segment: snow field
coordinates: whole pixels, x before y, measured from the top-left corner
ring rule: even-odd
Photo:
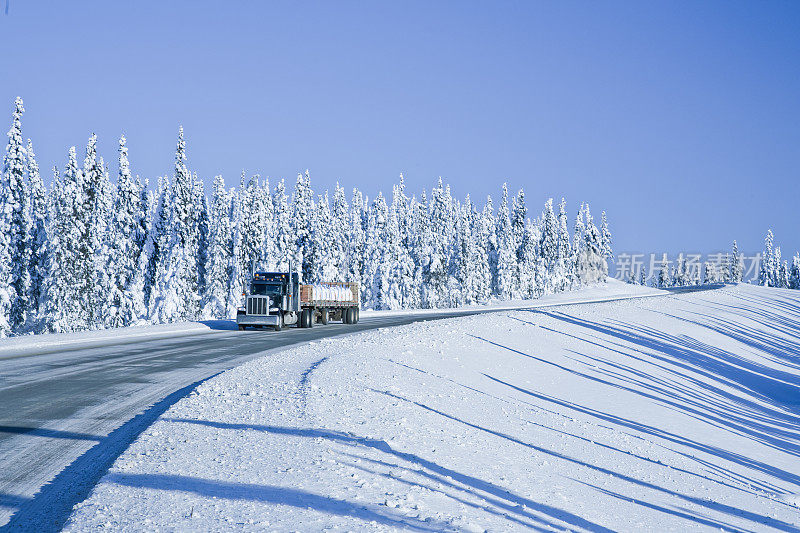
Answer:
[[[77,507],[66,529],[73,531],[105,527],[126,530],[249,530],[304,531],[393,530],[442,531],[574,530],[595,531],[797,531],[799,522],[800,464],[796,459],[800,446],[800,294],[742,285],[705,293],[490,314],[414,324],[326,340],[252,361],[206,382],[172,408],[120,457],[87,500]]]

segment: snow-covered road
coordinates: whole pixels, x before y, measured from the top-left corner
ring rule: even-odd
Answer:
[[[11,525],[36,530],[60,528],[74,503],[83,499],[103,472],[137,435],[176,401],[193,389],[195,383],[260,355],[331,336],[463,314],[529,306],[546,306],[565,301],[590,301],[648,295],[658,293],[611,282],[607,285],[527,302],[505,302],[468,309],[395,313],[365,312],[359,325],[332,324],[307,330],[292,329],[278,333],[270,331],[234,331],[235,325],[222,322],[177,324],[63,335],[46,335],[0,340],[0,528],[13,516]]]
[[[740,285],[709,292],[646,299],[497,313],[415,324],[315,342],[284,352],[280,358],[259,358],[209,380],[171,407],[117,460],[86,501],[77,506],[66,528],[75,532],[91,528],[167,530],[431,530],[742,531],[800,531],[800,293]]]

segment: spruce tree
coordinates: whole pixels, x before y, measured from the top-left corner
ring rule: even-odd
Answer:
[[[274,218],[274,237],[275,263],[277,271],[287,271],[289,268],[289,260],[294,257],[294,247],[295,245],[291,222],[291,214],[288,203],[285,187],[285,183],[282,179],[276,186],[272,198]],[[297,263],[294,264],[296,269]]]
[[[231,193],[231,207],[230,216],[232,237],[230,265],[230,276],[227,302],[228,310],[227,312],[228,316],[236,316],[237,308],[242,305],[242,294],[245,292],[248,272],[242,270],[242,234],[244,230],[242,216],[242,190],[233,190]]]
[[[541,228],[539,244],[539,252],[544,270],[543,289],[544,293],[551,293],[556,291],[561,284],[557,277],[561,274],[558,272],[559,250],[559,224],[554,213],[552,199],[548,199],[541,216]]]
[[[657,288],[666,288],[672,286],[672,276],[671,276],[666,256],[666,254],[664,254],[657,280]]]
[[[102,157],[97,157],[97,137],[92,134],[87,145],[81,180],[83,205],[79,208],[79,221],[83,224],[82,238],[79,246],[78,263],[80,271],[79,290],[79,299],[81,307],[86,316],[89,325],[94,328],[107,326],[110,312],[111,280],[106,269],[108,254],[108,232],[113,202],[112,190]]]
[[[329,252],[331,264],[335,274],[329,281],[347,281],[347,259],[346,255],[348,234],[347,228],[349,224],[349,207],[346,198],[345,191],[337,182],[331,211]]]
[[[774,238],[772,230],[769,229],[765,238],[765,245],[760,267],[758,281],[759,285],[766,286],[774,286],[775,272],[773,244]]]
[[[789,278],[789,287],[792,289],[800,289],[800,253],[796,252],[793,258]]]
[[[566,202],[563,197],[559,203],[558,226],[558,247],[557,274],[555,282],[556,290],[561,291],[566,290],[573,284],[573,263],[571,253],[570,237],[568,227],[568,218],[566,208]]]
[[[11,127],[7,134],[8,138],[3,163],[2,189],[0,193],[0,207],[7,219],[0,227],[7,232],[8,240],[10,269],[7,288],[0,288],[0,293],[6,292],[10,300],[8,320],[11,332],[21,333],[26,324],[30,307],[29,299],[31,286],[29,267],[31,256],[31,234],[32,224],[30,206],[31,195],[27,178],[27,155],[21,131],[21,118],[24,111],[23,100],[18,97],[15,102],[15,108]],[[6,253],[0,252],[0,261]]]
[[[142,206],[141,200],[142,186],[131,174],[125,136],[119,138],[119,170],[113,212],[113,220],[109,243],[109,251],[106,269],[111,278],[110,289],[108,326],[113,327],[127,326],[138,322],[146,313],[144,305],[144,274],[141,267],[146,235],[141,232]]]
[[[586,282],[585,278],[588,267],[586,245],[585,205],[581,204],[577,214],[573,232],[572,254],[573,264],[573,282],[575,286],[579,286]]]
[[[507,185],[503,183],[501,203],[497,214],[496,237],[498,249],[497,258],[497,285],[495,293],[500,299],[509,299],[516,296],[514,282],[516,266],[516,248],[508,203],[508,194]]]
[[[86,266],[84,241],[86,237],[86,227],[88,222],[82,172],[78,167],[75,147],[70,147],[67,164],[62,176],[54,169],[54,182],[51,203],[51,214],[48,233],[51,237],[47,277],[44,286],[45,321],[47,330],[53,332],[67,332],[87,329],[91,324],[84,305]]]
[[[207,251],[208,261],[206,273],[206,289],[203,296],[202,316],[208,319],[212,318],[221,319],[228,316],[228,305],[229,287],[231,274],[232,242],[231,207],[231,194],[226,190],[223,178],[219,175],[214,178],[212,197],[209,214],[208,250]]]
[[[148,260],[145,274],[144,299],[149,319],[154,322],[159,322],[156,313],[156,305],[161,299],[161,291],[165,288],[163,281],[166,270],[167,253],[170,240],[171,192],[168,177],[160,177],[158,181],[158,187],[155,197],[155,203],[146,246],[146,253]]]
[[[743,272],[743,265],[741,256],[739,252],[737,243],[734,239],[732,249],[732,259],[730,265],[730,281],[733,283],[738,283],[742,282]]]
[[[295,263],[300,272],[301,281],[306,281],[314,278],[311,252],[312,248],[312,213],[314,208],[313,195],[310,184],[310,176],[308,170],[303,174],[298,174],[297,180],[293,196],[292,228],[295,239],[294,245]]]
[[[49,274],[48,263],[49,237],[47,231],[49,220],[49,210],[47,193],[36,160],[31,140],[29,138],[27,147],[28,161],[28,172],[31,196],[30,208],[31,212],[30,218],[32,222],[31,231],[31,254],[28,268],[31,281],[29,297],[30,305],[30,319],[32,323],[29,329],[38,334],[43,326],[41,322],[41,315],[43,311],[42,297],[45,280]]]
[[[612,243],[612,237],[609,229],[605,210],[601,212],[601,246],[603,259],[607,262],[609,260],[613,257]]]
[[[388,208],[381,192],[370,205],[367,228],[365,234],[365,260],[364,275],[362,282],[363,297],[367,308],[378,309],[385,308],[381,298],[381,269],[384,258],[386,231],[388,220]]]
[[[175,162],[175,172],[171,194],[171,205],[168,214],[168,240],[164,258],[165,271],[157,282],[160,288],[156,305],[156,317],[159,322],[170,322],[182,320],[192,320],[198,316],[200,303],[198,253],[199,255],[199,223],[200,213],[198,209],[199,202],[196,196],[198,188],[186,164],[185,142],[182,126],[179,131]]]

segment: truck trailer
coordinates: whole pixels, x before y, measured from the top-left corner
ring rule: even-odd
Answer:
[[[244,304],[237,312],[237,326],[242,331],[248,326],[257,328],[271,327],[278,331],[294,323],[298,327],[309,328],[318,323],[326,324],[330,321],[340,321],[346,324],[356,324],[359,320],[359,284],[350,282],[325,282],[313,284],[300,284],[298,274],[286,272],[255,272],[248,290],[244,295]]]

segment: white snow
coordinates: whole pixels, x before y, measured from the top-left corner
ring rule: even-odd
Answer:
[[[524,311],[510,311],[413,324],[324,340],[249,362],[208,381],[168,411],[122,454],[88,499],[77,506],[66,529],[221,531],[233,529],[277,531],[492,530],[797,531],[800,523],[800,412],[800,292],[740,285],[711,292]]]
[[[222,330],[232,330],[237,328],[233,321],[213,320],[204,322],[181,322],[168,324],[133,326],[99,330],[52,334],[41,334],[7,338],[0,340],[0,359],[68,349],[95,347],[190,335],[209,334]]]

